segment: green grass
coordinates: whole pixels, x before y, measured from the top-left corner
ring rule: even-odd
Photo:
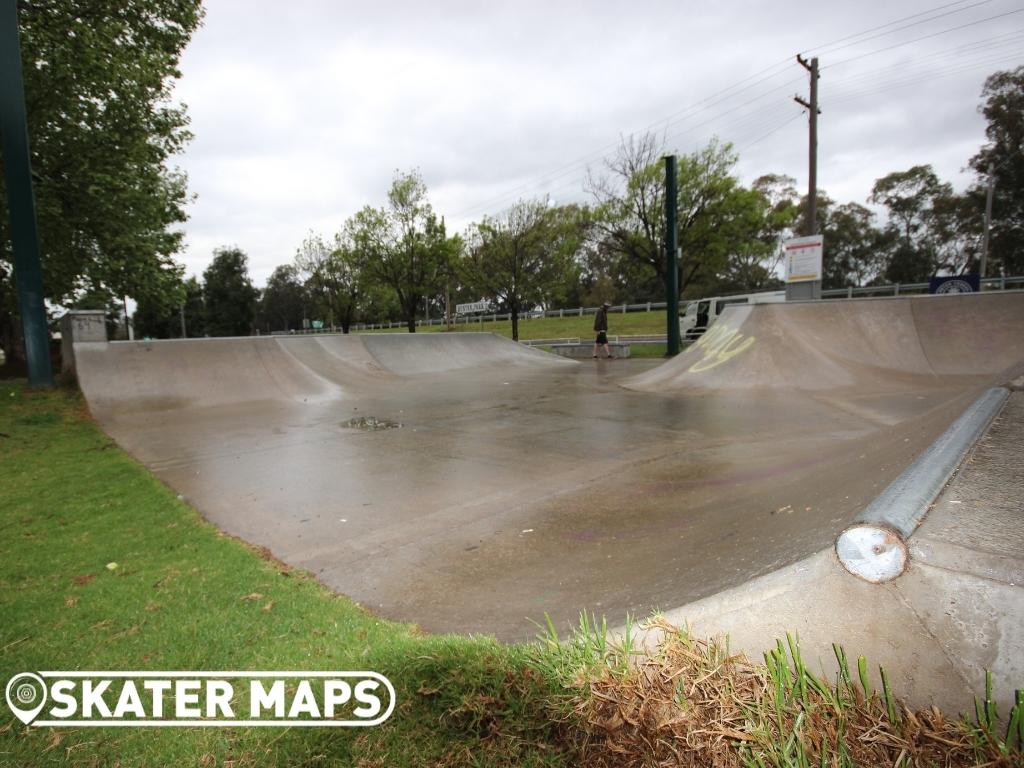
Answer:
[[[558,765],[562,760],[537,697],[548,694],[540,678],[526,666],[527,647],[502,645],[485,637],[421,636],[414,627],[377,619],[349,600],[333,594],[304,573],[288,569],[218,531],[112,443],[87,417],[79,397],[66,391],[31,392],[16,384],[2,383],[0,395],[0,682],[19,672],[44,669],[267,670],[321,670],[372,669],[387,675],[397,688],[398,707],[385,726],[365,729],[70,729],[26,728],[5,710],[0,725],[0,766],[79,765],[233,765],[423,765],[466,764],[466,754],[485,765]]]
[[[633,358],[665,358],[668,346],[664,343],[657,344],[635,344],[630,346],[630,356]]]
[[[591,341],[594,335],[593,327],[594,315],[578,317],[519,319],[519,340],[557,338],[579,338]],[[609,313],[609,336],[666,334],[666,310],[652,310],[651,312]],[[511,338],[511,321],[457,323],[452,330],[466,332],[491,332]],[[445,331],[444,325],[419,326],[416,333]],[[373,331],[358,331],[362,333],[393,332],[404,333],[408,330],[404,327]]]

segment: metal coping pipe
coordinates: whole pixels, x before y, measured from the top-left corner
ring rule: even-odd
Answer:
[[[853,524],[843,531],[836,540],[835,550],[843,566],[851,573],[873,583],[882,583],[895,579],[905,571],[909,558],[907,540],[920,524],[932,503],[971,448],[984,433],[1007,399],[1009,392],[1005,387],[995,387],[988,390],[973,402],[955,422],[941,435],[869,505],[858,515]]]

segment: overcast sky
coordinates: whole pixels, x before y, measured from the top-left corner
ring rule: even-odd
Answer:
[[[289,262],[308,230],[330,234],[363,205],[382,205],[395,170],[421,169],[437,213],[445,215],[451,232],[524,196],[550,196],[561,203],[586,199],[581,180],[624,135],[650,128],[665,136],[669,147],[686,154],[717,136],[740,150],[738,173],[746,184],[768,171],[792,175],[804,191],[807,179],[807,120],[791,97],[807,92],[807,74],[793,58],[800,51],[820,56],[819,187],[836,200],[864,202],[876,177],[926,162],[960,189],[971,180],[962,170],[984,139],[984,121],[976,112],[985,75],[1024,64],[1024,8],[1019,0],[800,2],[579,1],[453,2],[291,0],[287,3],[246,0],[207,0],[205,22],[183,57],[176,97],[187,104],[195,138],[179,160],[198,199],[191,205],[183,260],[191,274],[201,274],[217,246],[237,245],[248,253],[254,280],[261,286],[275,266]]]

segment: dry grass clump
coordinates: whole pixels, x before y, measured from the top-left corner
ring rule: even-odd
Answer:
[[[562,702],[562,720],[584,766],[708,766],[764,768],[771,766],[951,766],[1024,766],[1021,743],[1024,739],[1023,702],[1014,707],[1007,730],[998,726],[989,688],[988,701],[978,706],[978,723],[947,719],[937,708],[913,712],[895,699],[882,669],[883,691],[872,690],[863,656],[857,663],[857,682],[852,679],[844,651],[836,646],[839,674],[834,684],[823,680],[805,668],[797,641],[789,637],[757,663],[729,651],[725,640],[699,640],[659,619],[650,624],[664,636],[654,652],[636,653],[628,643],[613,647],[607,640],[605,627],[584,620],[573,638],[563,645],[563,678],[575,663],[576,673],[563,681],[575,691]]]

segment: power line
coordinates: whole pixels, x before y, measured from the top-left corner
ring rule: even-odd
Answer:
[[[856,33],[848,35],[817,47],[804,50],[799,52],[806,57],[812,53],[822,54],[824,50],[838,43],[845,42],[872,32],[922,16],[941,10],[962,4],[969,0],[955,0],[957,1],[923,11]]]
[[[915,65],[947,59],[963,54],[978,53],[991,53],[994,49],[1019,44],[1024,37],[1024,29],[986,38],[984,38],[950,48],[914,57],[911,63]],[[873,80],[882,74],[888,74],[892,68],[891,63],[879,67],[829,81],[844,85],[860,81]]]
[[[804,110],[799,110],[781,123],[758,138],[748,143],[737,149],[737,153],[740,154],[748,149],[765,140],[799,118],[804,116]]]
[[[828,103],[832,105],[839,104],[901,88],[905,88],[915,84],[929,82],[933,80],[982,68],[988,68],[1006,62],[1014,62],[1020,59],[1021,53],[1003,54],[1003,55],[980,61],[951,66],[943,69],[933,70],[927,73],[919,73],[913,76],[858,90],[836,92],[836,97],[829,99]]]
[[[910,44],[924,40],[929,39],[983,23],[1005,17],[1024,12],[1024,8],[1021,8],[953,27],[879,49],[845,59],[829,64],[827,68],[830,68],[871,56]]]
[[[981,0],[970,5],[959,8],[905,25],[836,47],[825,46],[821,49],[815,49],[815,55],[821,55],[824,53],[833,53],[846,48],[865,43],[871,40],[886,36],[945,17],[963,12],[991,2],[993,0]]]

